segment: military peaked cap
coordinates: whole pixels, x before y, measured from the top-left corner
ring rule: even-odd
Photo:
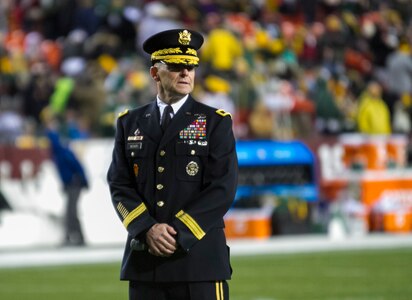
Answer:
[[[143,44],[143,50],[151,55],[152,64],[159,61],[162,61],[168,64],[179,64],[197,66],[199,62],[199,59],[197,55],[197,51],[202,45],[204,40],[202,35],[198,32],[186,29],[174,29],[172,30],[162,31],[148,38]]]

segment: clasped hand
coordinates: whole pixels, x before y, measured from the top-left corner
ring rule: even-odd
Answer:
[[[177,243],[175,237],[177,233],[173,227],[165,223],[159,223],[154,225],[150,228],[146,234],[146,242],[149,247],[148,252],[153,255],[163,257],[168,257],[172,255],[176,251],[177,247]]]

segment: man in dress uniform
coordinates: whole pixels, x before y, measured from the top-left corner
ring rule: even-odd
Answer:
[[[199,61],[197,53],[203,42],[203,35],[191,30],[177,29],[160,32],[149,38],[143,43],[143,49],[152,56],[150,74],[157,86],[157,97],[149,104],[120,114],[118,119],[112,161],[107,174],[113,205],[128,234],[121,270],[121,280],[129,280],[129,299],[164,300],[220,300],[229,299],[227,280],[231,277],[229,250],[225,239],[223,217],[232,204],[236,192],[238,168],[231,116],[225,111],[207,106],[196,101],[190,95],[194,87],[195,71]]]

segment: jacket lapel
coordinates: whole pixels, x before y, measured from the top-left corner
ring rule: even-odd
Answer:
[[[157,143],[161,140],[162,136],[162,131],[160,126],[160,122],[159,111],[155,100],[148,107],[147,109],[139,119],[138,122],[141,129],[146,135]]]

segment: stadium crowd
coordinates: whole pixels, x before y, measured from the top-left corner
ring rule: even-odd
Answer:
[[[237,138],[266,138],[279,139],[306,138],[315,134],[332,135],[348,132],[360,132],[368,134],[410,133],[412,124],[412,60],[411,55],[412,33],[412,4],[406,0],[237,0],[187,0],[183,1],[113,0],[3,0],[0,5],[0,136],[3,143],[12,142],[20,135],[37,135],[42,132],[43,122],[51,114],[61,120],[61,133],[71,139],[113,136],[115,118],[120,111],[151,101],[155,93],[148,71],[150,59],[141,49],[142,41],[155,32],[171,28],[186,27],[202,32],[206,42],[200,53],[201,63],[197,73],[198,88],[194,91],[198,100],[233,113]]]

